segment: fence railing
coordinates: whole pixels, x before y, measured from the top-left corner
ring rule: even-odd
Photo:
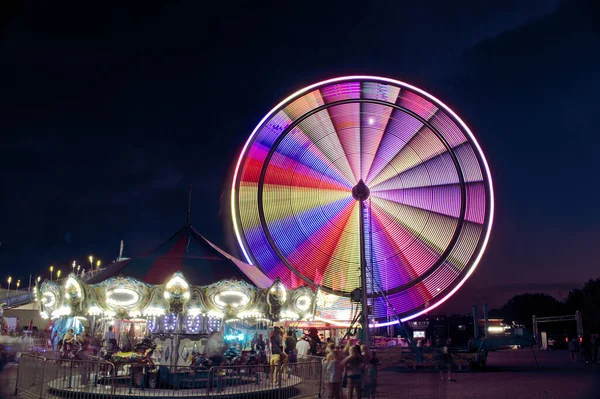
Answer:
[[[199,369],[177,366],[146,366],[131,364],[116,364],[99,359],[89,360],[72,360],[50,359],[33,354],[24,354],[19,364],[16,387],[16,394],[22,397],[45,399],[60,397],[92,399],[106,398],[111,399],[124,397],[133,398],[162,397],[187,398],[200,397],[255,398],[292,398],[321,397],[324,390],[322,363],[310,361],[291,364],[218,366],[207,369]]]
[[[114,398],[115,388],[116,368],[111,362],[92,360],[72,360],[66,361],[58,359],[50,359],[32,354],[23,354],[19,362],[15,394],[30,397],[43,399],[68,396],[86,399],[102,395],[110,398]]]

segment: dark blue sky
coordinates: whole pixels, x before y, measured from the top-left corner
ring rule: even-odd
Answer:
[[[105,2],[23,2],[2,6],[0,82],[0,184],[0,265],[2,281],[9,273],[24,280],[54,264],[67,266],[75,258],[83,264],[90,252],[106,261],[117,257],[120,239],[124,239],[127,257],[152,249],[185,223],[188,184],[194,185],[192,223],[208,238],[234,252],[225,214],[228,203],[221,200],[236,156],[255,125],[282,98],[311,83],[346,74],[373,74],[406,81],[431,93],[453,108],[471,126],[490,162],[496,190],[496,221],[488,250],[475,274],[445,309],[454,310],[487,300],[495,308],[515,293],[537,290],[565,297],[569,289],[600,275],[596,253],[600,235],[600,219],[597,148],[600,144],[596,120],[600,109],[600,27],[598,6],[592,1],[516,1],[333,2],[211,3],[210,9],[198,1],[161,3],[149,1],[111,7]]]

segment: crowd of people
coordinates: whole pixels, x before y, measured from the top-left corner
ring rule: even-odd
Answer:
[[[582,337],[573,337],[569,339],[567,344],[571,362],[577,362],[580,357],[583,360],[587,363],[594,363],[598,362],[598,353],[600,345],[600,334],[589,334],[585,333]]]
[[[358,341],[353,345],[349,339],[345,347],[337,346],[332,342],[327,344],[325,360],[323,364],[328,391],[328,398],[335,399],[350,398],[375,398],[377,383],[378,364],[379,360],[375,351],[369,351],[367,346]]]
[[[317,333],[316,329],[312,329],[305,335],[298,339],[294,330],[289,330],[286,335],[283,330],[277,327],[272,330],[267,346],[260,335],[253,340],[253,348],[263,348],[270,351],[269,362],[273,382],[277,383],[279,378],[285,377],[285,373],[295,369],[295,364],[322,359],[310,356],[325,355],[322,364],[329,398],[334,399],[375,398],[377,383],[378,358],[375,351],[369,351],[368,347],[360,341],[353,345],[349,339],[345,346],[337,346],[329,337],[325,343]],[[312,367],[308,367],[302,371],[307,375],[316,372]]]

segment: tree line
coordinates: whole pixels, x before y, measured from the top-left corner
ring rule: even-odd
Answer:
[[[550,295],[539,293],[528,293],[517,295],[512,298],[499,309],[492,309],[489,313],[489,318],[503,318],[506,323],[514,322],[525,325],[530,329],[532,328],[532,315],[540,317],[574,314],[577,310],[581,311],[584,330],[591,333],[600,332],[600,278],[587,281],[582,288],[572,289],[564,301],[560,301]],[[550,331],[573,331],[576,326],[563,323],[550,323],[543,327]]]

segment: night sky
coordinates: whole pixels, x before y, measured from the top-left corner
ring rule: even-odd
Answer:
[[[600,11],[593,1],[505,1],[421,2],[278,2],[268,3],[200,2],[116,2],[114,7],[104,2],[3,2],[0,36],[0,184],[0,279],[4,282],[9,274],[24,281],[47,271],[51,263],[67,272],[73,259],[86,266],[89,253],[106,263],[117,257],[121,238],[125,241],[125,256],[134,256],[153,249],[186,223],[188,183],[193,185],[192,223],[208,239],[236,253],[229,226],[227,192],[236,157],[253,128],[276,103],[306,85],[341,75],[370,74],[401,80],[426,90],[454,109],[475,133],[490,163],[496,194],[496,217],[489,247],[475,274],[441,311],[468,311],[471,304],[487,302],[497,308],[515,293],[546,292],[561,298],[588,279],[600,277],[596,254],[600,243],[599,171],[597,149],[600,145],[597,119],[600,114]]]

